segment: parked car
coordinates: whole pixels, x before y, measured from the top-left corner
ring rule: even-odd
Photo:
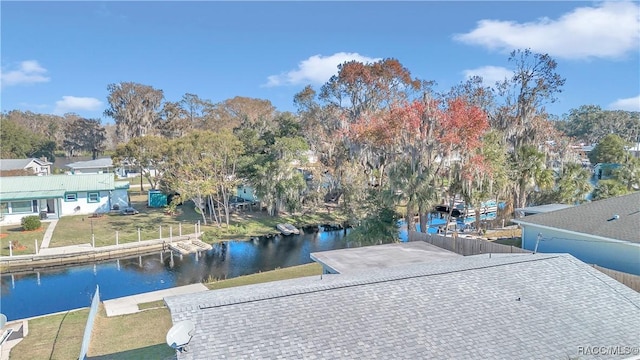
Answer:
[[[135,215],[139,213],[139,211],[132,207],[127,207],[121,210],[120,209],[120,214],[125,215]]]

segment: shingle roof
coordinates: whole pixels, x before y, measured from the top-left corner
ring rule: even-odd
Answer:
[[[427,359],[431,358],[478,359],[500,358],[509,359],[578,358],[586,359],[595,357],[577,354],[580,346],[637,346],[640,338],[640,295],[632,290],[568,255],[548,254],[510,254],[502,256],[480,255],[422,264],[415,264],[347,274],[317,276],[165,298],[174,323],[188,319],[195,323],[195,333],[189,344],[188,352],[178,354],[178,359],[276,359],[305,359],[318,358],[341,359]]]
[[[626,195],[607,199],[599,200],[565,209],[525,217],[513,221],[520,224],[538,225],[611,239],[628,241],[640,243],[640,191]],[[615,215],[620,217],[616,220],[612,220]]]
[[[26,166],[33,161],[35,161],[42,165],[50,164],[47,162],[43,162],[36,158],[28,158],[26,159],[0,159],[0,171],[20,170],[25,169]]]
[[[65,192],[114,190],[114,174],[81,174],[79,175],[60,175],[0,177],[0,200],[4,201],[24,199],[31,199],[55,197],[63,197]]]
[[[111,158],[100,158],[98,159],[85,161],[81,161],[67,164],[66,167],[74,169],[97,168],[113,167],[113,162]]]

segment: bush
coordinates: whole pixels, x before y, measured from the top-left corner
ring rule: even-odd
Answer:
[[[27,231],[36,230],[40,228],[41,226],[41,221],[39,217],[40,216],[26,216],[21,219],[21,224],[24,230]]]

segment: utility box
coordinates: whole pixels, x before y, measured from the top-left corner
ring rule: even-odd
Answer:
[[[158,208],[165,207],[167,204],[167,195],[163,193],[159,190],[149,190],[148,193],[148,207],[154,208]]]

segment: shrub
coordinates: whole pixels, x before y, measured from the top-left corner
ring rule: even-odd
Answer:
[[[27,231],[39,229],[41,226],[41,221],[39,217],[37,216],[26,216],[21,219],[21,224],[24,230]]]

